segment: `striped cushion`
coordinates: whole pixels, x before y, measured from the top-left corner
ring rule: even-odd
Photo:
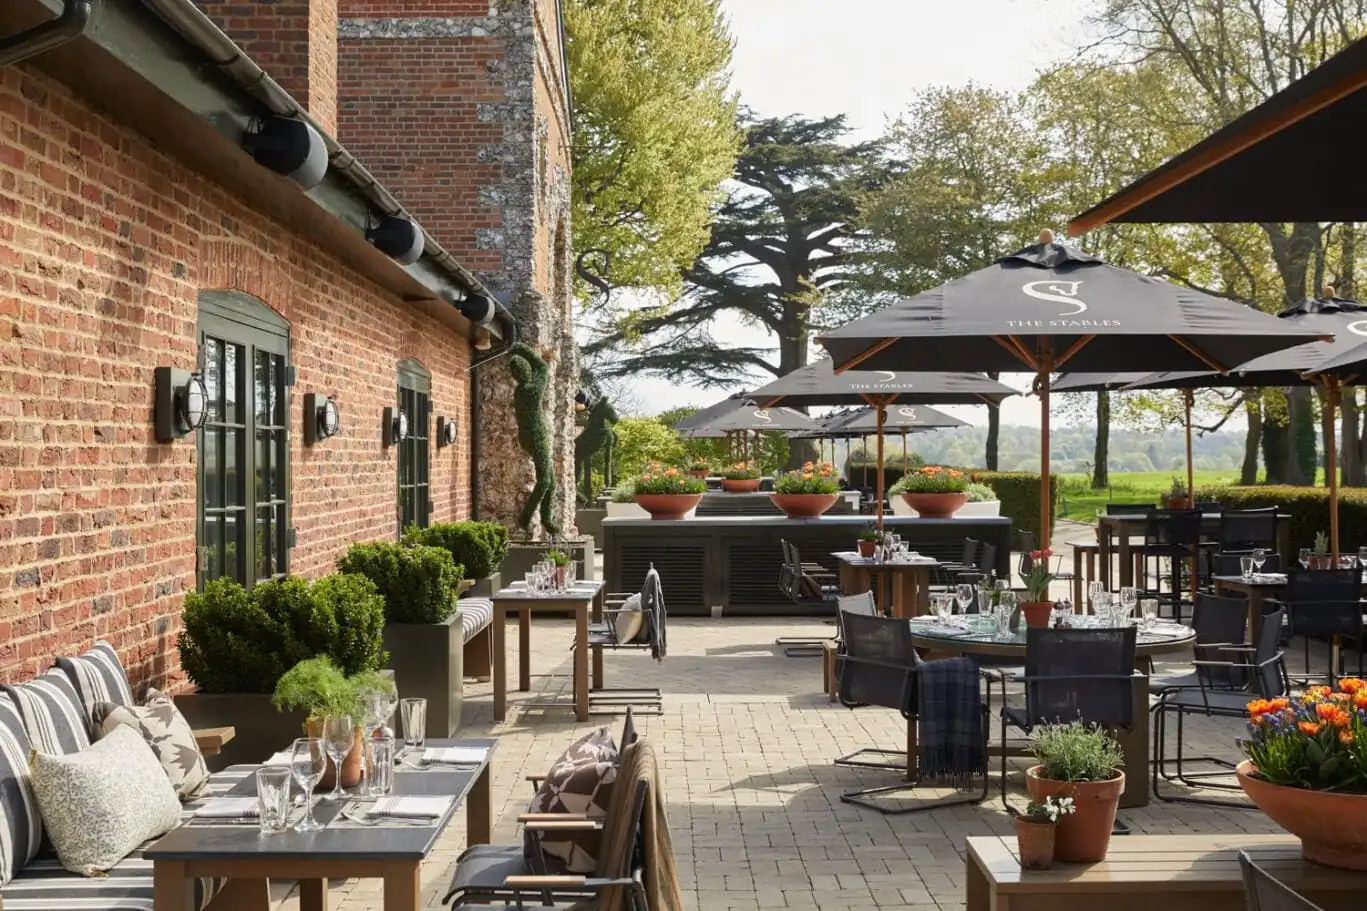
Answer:
[[[90,650],[76,658],[58,657],[55,662],[66,674],[75,687],[88,714],[96,703],[109,703],[120,706],[134,706],[135,702],[126,673],[114,648],[104,640],[98,640]]]
[[[491,601],[478,598],[466,598],[458,600],[458,610],[460,614],[463,631],[463,641],[467,642],[491,623],[493,612],[493,606]]]
[[[29,783],[29,765],[30,741],[18,712],[8,696],[0,693],[0,886],[9,881],[35,856],[42,841],[42,831],[40,814]]]
[[[62,671],[54,669],[24,684],[3,687],[17,706],[33,747],[51,755],[62,755],[79,752],[90,747],[89,718],[73,685]]]

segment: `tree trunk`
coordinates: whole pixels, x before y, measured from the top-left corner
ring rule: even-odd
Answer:
[[[984,467],[989,471],[999,471],[1000,408],[996,405],[988,405],[988,421],[985,448]],[[994,380],[999,378],[999,374],[989,372],[988,376]]]
[[[809,305],[790,299],[784,303],[782,324],[784,329],[779,334],[779,375],[784,376],[806,365],[808,361],[809,339],[807,320],[810,310]],[[789,439],[789,457],[782,467],[786,470],[795,469],[816,458],[816,447],[812,441]]]
[[[1267,416],[1262,423],[1262,446],[1266,483],[1271,484],[1287,484],[1288,457],[1290,448],[1289,437],[1289,423],[1279,422],[1275,417]]]
[[[1314,486],[1317,464],[1315,410],[1310,389],[1306,387],[1290,389],[1287,395],[1289,415],[1289,446],[1286,479],[1287,483],[1300,486]]]
[[[1244,458],[1241,470],[1240,483],[1243,487],[1257,484],[1259,446],[1261,441],[1263,421],[1260,399],[1255,395],[1246,396],[1245,405],[1247,424]]]
[[[1363,451],[1360,438],[1360,409],[1357,398],[1357,388],[1350,387],[1344,389],[1340,406],[1341,410],[1341,440],[1344,472],[1343,479],[1344,486],[1367,487],[1367,472],[1364,468]]]
[[[1109,444],[1110,402],[1108,390],[1100,390],[1097,394],[1096,421],[1096,430],[1094,448],[1092,489],[1104,489],[1109,485],[1108,466]]]

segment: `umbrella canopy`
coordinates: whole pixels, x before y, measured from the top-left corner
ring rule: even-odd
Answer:
[[[1050,384],[1051,392],[1093,392],[1111,390],[1117,390],[1146,377],[1152,374],[1132,372],[1131,373],[1098,374],[1088,373],[1063,373],[1055,377]]]
[[[700,427],[683,430],[681,435],[696,438],[715,438],[738,432],[783,432],[816,430],[820,426],[816,420],[791,408],[758,408],[748,404],[743,404]]]
[[[727,415],[748,402],[747,398],[742,392],[732,395],[721,401],[701,409],[688,417],[681,420],[675,425],[674,429],[679,432],[704,427],[716,420]]]
[[[891,370],[835,372],[831,359],[822,359],[795,370],[749,393],[747,397],[767,405],[783,404],[794,407],[872,404],[879,402],[905,404],[998,404],[1005,398],[1019,394],[1016,390],[980,374],[959,372],[924,373]]]
[[[967,426],[969,422],[927,406],[900,405],[886,408],[883,431],[893,433],[906,433],[941,428]],[[821,434],[828,437],[841,436],[862,436],[878,432],[877,410],[868,407],[842,416],[840,420],[827,424]]]

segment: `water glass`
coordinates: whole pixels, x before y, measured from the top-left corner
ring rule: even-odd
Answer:
[[[312,811],[312,792],[321,779],[326,769],[327,755],[323,741],[318,738],[300,738],[295,741],[291,756],[291,770],[295,780],[304,792],[305,815],[294,827],[297,832],[321,830],[324,826],[314,818]]]
[[[1241,556],[1240,561],[1241,572],[1244,581],[1248,582],[1252,581],[1255,563],[1255,558],[1251,556]]]
[[[401,716],[404,740],[407,749],[422,750],[425,743],[425,731],[427,700],[423,698],[406,698],[401,701]]]
[[[255,771],[260,828],[263,833],[275,834],[287,831],[291,791],[291,768],[280,766],[263,766]]]
[[[1367,568],[1367,547],[1360,547],[1358,551],[1358,564],[1359,568]]]
[[[980,615],[986,616],[991,614],[993,597],[993,591],[986,589],[978,589],[977,594],[977,610]]]
[[[383,796],[392,793],[393,788],[395,765],[395,740],[391,737],[384,737],[372,740],[371,745],[373,768],[372,785],[370,791],[370,796]]]
[[[1158,619],[1158,599],[1146,598],[1141,601],[1140,606],[1142,618],[1141,619],[1141,625],[1145,628],[1149,628],[1155,625]]]
[[[342,788],[342,770],[344,762],[354,746],[355,738],[352,717],[345,715],[328,716],[324,719],[322,735],[327,753],[332,762],[334,770],[334,787],[323,799],[332,801],[343,800],[346,796]]]

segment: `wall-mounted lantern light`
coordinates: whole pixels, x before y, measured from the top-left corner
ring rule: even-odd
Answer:
[[[424,247],[424,235],[417,223],[409,219],[398,216],[382,215],[375,226],[366,230],[366,239],[379,250],[403,265],[409,265],[415,262],[421,257]]]
[[[208,396],[200,374],[169,367],[156,367],[154,373],[155,391],[154,428],[157,441],[164,443],[171,442],[200,428],[206,419],[208,406]]]
[[[397,445],[407,439],[409,432],[408,416],[404,410],[400,408],[386,407],[383,412],[383,442],[386,447]]]
[[[492,338],[491,334],[487,329],[480,327],[476,327],[473,333],[472,340],[472,346],[477,351],[489,351],[492,347]]]
[[[328,154],[324,140],[319,133],[303,121],[285,117],[272,116],[261,120],[256,128],[244,134],[242,141],[243,147],[261,165],[296,182],[305,190],[314,188],[324,180],[328,166]]]
[[[304,444],[311,445],[336,435],[340,430],[340,412],[334,399],[314,393],[307,393],[304,397],[303,411],[304,419]]]
[[[437,434],[437,447],[440,449],[455,444],[458,438],[458,424],[443,417],[438,417],[436,422]]]

